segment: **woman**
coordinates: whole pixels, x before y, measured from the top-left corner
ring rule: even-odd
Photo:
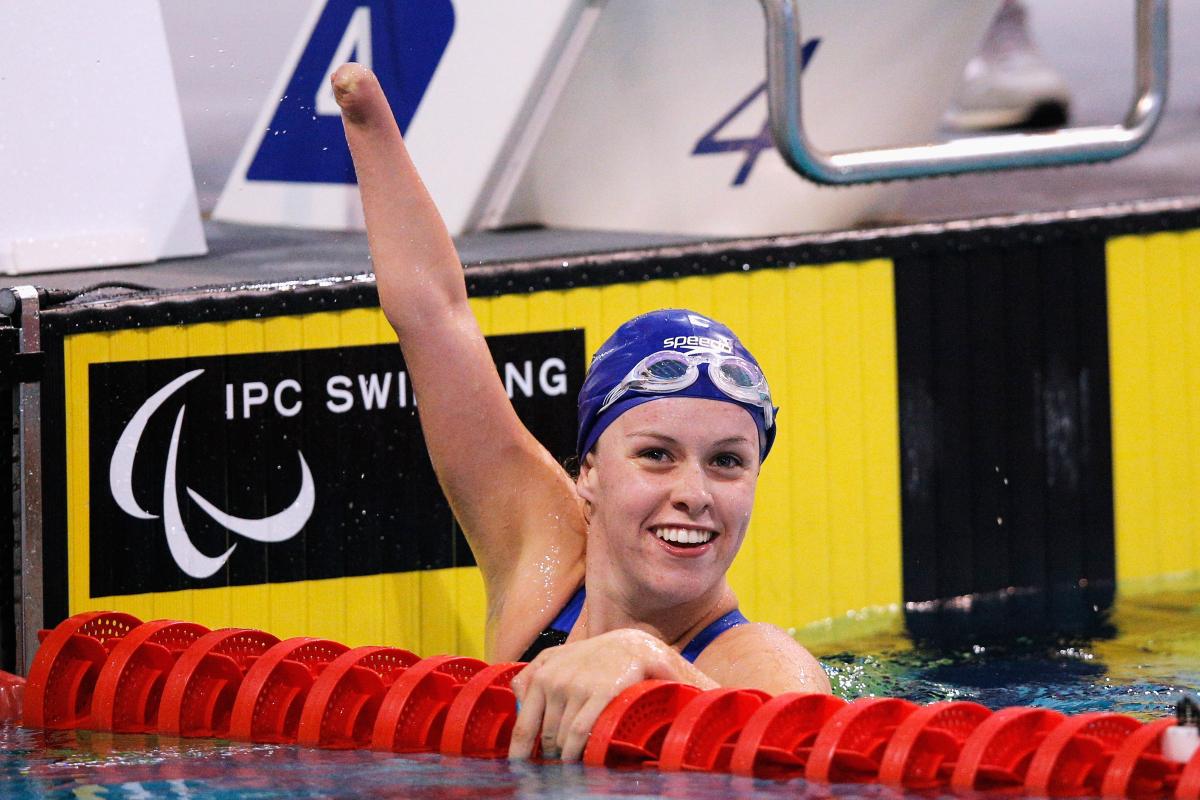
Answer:
[[[774,409],[755,361],[726,327],[697,314],[676,310],[646,315],[626,323],[596,355],[580,395],[579,475],[575,482],[524,427],[509,402],[468,302],[460,262],[446,228],[413,166],[376,77],[359,64],[346,64],[333,75],[333,82],[358,176],[381,305],[398,336],[420,405],[420,417],[431,461],[481,569],[487,593],[486,649],[489,660],[533,659],[512,683],[520,705],[509,757],[528,758],[539,738],[545,756],[577,760],[598,713],[623,689],[646,678],[682,681],[704,688],[735,685],[778,691],[829,691],[828,681],[816,659],[774,625],[746,623],[724,576],[746,533],[760,466],[775,436]]]

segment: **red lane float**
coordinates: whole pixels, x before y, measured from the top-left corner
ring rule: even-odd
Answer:
[[[697,771],[728,772],[731,757],[739,735],[749,718],[771,698],[766,692],[750,689],[718,688],[701,693],[685,706],[668,729],[658,761],[659,769],[667,771]]]
[[[865,698],[853,702],[838,710],[825,724],[813,744],[805,770],[806,780],[822,782],[856,783],[871,782],[877,778],[883,754],[892,735],[901,722],[919,708],[916,704],[906,700],[894,698]]]
[[[437,656],[422,660],[409,668],[397,678],[383,698],[375,723],[370,746],[376,750],[399,753],[434,752],[438,750],[448,709],[462,687],[476,674],[488,666],[485,662],[472,658],[449,656]]]
[[[28,727],[60,729],[87,728],[91,725],[92,699],[96,680],[113,645],[142,623],[135,616],[116,612],[85,612],[63,620],[43,641],[32,663],[25,692],[23,724]]]
[[[964,743],[950,781],[950,787],[957,791],[987,790],[1016,791],[1022,787],[1027,769],[1035,751],[1050,731],[1066,718],[1060,712],[1039,708],[1013,707],[1001,710],[984,720]]]
[[[158,732],[187,737],[212,737],[223,738],[228,736],[233,703],[246,671],[263,653],[280,642],[277,637],[259,630],[233,628],[214,631],[201,637],[181,655],[167,677],[159,707]]]
[[[152,733],[156,728],[160,700],[167,676],[184,650],[210,631],[203,626],[192,623],[167,620],[159,620],[137,626],[116,643],[97,677],[93,701],[92,726],[96,730],[126,733]]]
[[[1115,752],[1131,734],[1143,726],[1141,722],[1125,715],[1103,712],[1095,712],[1067,718],[1047,734],[1031,760],[1023,785],[1027,792],[1046,797],[1092,795],[1099,791],[1106,770]]]
[[[234,740],[265,743],[295,744],[302,708],[315,678],[332,661],[350,649],[345,645],[327,640],[307,637],[296,637],[281,642],[267,650],[247,671],[236,696],[232,710],[229,735]]]
[[[366,646],[354,649],[342,654],[327,666],[313,684],[303,707],[298,728],[297,744],[336,749],[364,748],[369,746],[380,704],[386,691],[406,669],[420,660],[410,651],[394,648]]]
[[[21,715],[26,679],[5,671],[0,671],[0,723],[17,722]]]
[[[511,679],[527,665],[523,662],[494,664],[476,673],[460,690],[447,711],[440,746],[442,754],[468,756],[482,758],[506,757],[516,716],[516,699],[510,687]]]
[[[687,704],[702,692],[698,687],[662,680],[646,680],[625,689],[602,711],[594,725],[583,755],[584,763],[591,766],[634,767],[656,763],[670,726]]]
[[[812,746],[825,723],[840,709],[846,705],[845,700],[829,695],[802,693],[786,693],[777,696],[761,706],[747,722],[740,735],[731,757],[730,768],[733,773],[750,777],[768,778],[780,780],[803,776]]]
[[[124,613],[89,612],[73,616],[45,634],[24,687],[24,724],[29,727],[158,732],[186,736],[224,736],[259,743],[297,743],[327,748],[368,747],[389,752],[430,752],[486,758],[506,756],[517,714],[511,681],[526,665],[518,662],[488,665],[477,659],[443,656],[420,660],[408,651],[385,647],[350,648],[328,640],[301,637],[282,641],[260,630],[230,629],[210,632],[196,624],[166,620],[144,623]],[[751,777],[845,783],[876,782],[906,791],[953,790],[957,792],[1200,800],[1200,750],[1185,765],[1165,758],[1160,741],[1175,724],[1194,725],[1200,704],[1187,697],[1179,703],[1177,717],[1146,724],[1125,715],[1099,712],[1070,716],[1042,708],[1009,708],[995,712],[971,702],[941,702],[922,707],[901,698],[867,698],[848,703],[827,695],[792,693],[773,697],[756,690],[724,688],[707,691],[671,681],[648,680],[625,689],[600,714],[583,753],[585,765],[733,773]]]
[[[1174,796],[1175,800],[1200,800],[1200,750],[1197,750],[1188,763],[1184,766],[1179,774]]]
[[[1163,719],[1144,725],[1127,737],[1114,754],[1105,773],[1100,790],[1101,796],[1107,798],[1122,798],[1161,797],[1166,796],[1182,766],[1163,757],[1160,747],[1161,738],[1166,729],[1176,724],[1174,719]]]
[[[974,702],[959,701],[935,703],[918,709],[907,716],[896,728],[883,754],[878,775],[879,782],[897,788],[916,790],[936,788],[947,784],[966,740],[984,720],[992,714],[990,710]]]

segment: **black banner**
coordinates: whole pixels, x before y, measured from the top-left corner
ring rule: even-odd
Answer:
[[[239,355],[92,364],[89,371],[90,579],[92,597],[196,588],[356,576],[473,565],[474,560],[438,486],[423,443],[411,382],[397,345],[377,345]],[[488,341],[499,372],[520,418],[560,461],[574,451],[575,405],[586,362],[582,330],[491,337]],[[464,426],[472,424],[471,409],[462,408]]]
[[[990,248],[897,258],[895,271],[902,491],[904,593],[910,632],[922,636],[1000,637],[1049,630],[1076,633],[1094,631],[1112,602],[1115,568],[1105,244],[1100,238],[1086,237],[1071,242]],[[971,603],[937,601],[972,596]]]

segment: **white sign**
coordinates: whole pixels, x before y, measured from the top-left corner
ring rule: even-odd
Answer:
[[[0,108],[6,109],[0,132],[0,273],[13,274],[71,268],[150,262],[162,258],[204,254],[206,248],[159,6],[154,0],[112,0],[80,4],[53,0],[47,2],[6,4],[0,34]]]
[[[531,100],[561,60],[563,41],[571,36],[586,6],[585,0],[540,0],[514,13],[512,4],[483,0],[315,0],[214,211],[214,218],[238,222],[326,229],[353,229],[363,227],[361,204],[337,106],[328,87],[328,78],[340,63],[351,59],[369,65],[378,75],[418,169],[452,232],[470,229],[504,162],[509,160],[517,135],[526,132]]]
[[[539,223],[557,227],[739,236],[845,228],[888,210],[904,190],[904,183],[822,188],[800,177],[787,166],[771,141],[765,88],[764,17],[759,2],[720,0],[609,0],[544,132],[510,208],[499,221],[506,224]],[[805,62],[803,103],[806,131],[817,146],[831,151],[930,142],[967,64],[1000,3],[950,0],[805,0],[800,7]]]

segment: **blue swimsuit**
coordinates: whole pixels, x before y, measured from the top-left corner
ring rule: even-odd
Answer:
[[[523,662],[529,662],[545,649],[565,643],[568,636],[579,616],[585,600],[585,590],[582,585],[571,598],[556,618],[551,622],[549,627],[542,631],[519,660]],[[693,638],[680,654],[692,664],[705,648],[719,635],[729,629],[748,622],[747,618],[736,608],[711,623]]]

